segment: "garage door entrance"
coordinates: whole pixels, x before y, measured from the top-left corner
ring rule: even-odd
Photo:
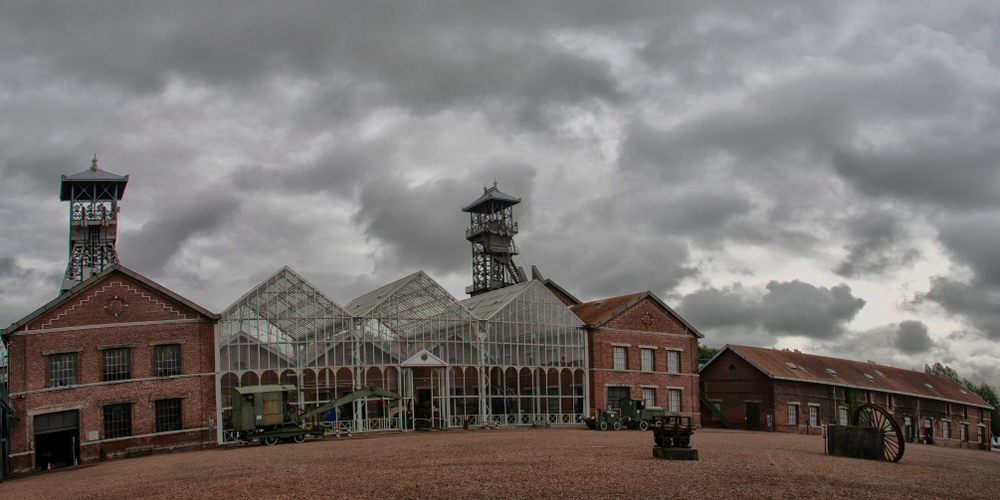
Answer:
[[[79,410],[74,410],[38,415],[34,416],[34,434],[36,465],[37,470],[62,467],[73,465],[78,453],[79,429]]]

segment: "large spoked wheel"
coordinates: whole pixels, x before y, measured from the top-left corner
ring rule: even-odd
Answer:
[[[600,430],[605,431],[606,431],[608,427],[608,423],[606,422],[600,422],[599,426]]]
[[[295,435],[292,439],[295,443],[301,443],[305,441],[305,434],[297,434],[299,435]]]
[[[643,431],[647,430],[649,425],[647,421],[643,420],[639,422],[638,428],[642,431]]]
[[[269,437],[267,437],[263,439],[264,444],[268,446],[273,446],[277,444],[278,442],[278,438],[273,436]]]
[[[879,406],[872,404],[865,404],[856,410],[853,417],[854,425],[872,427],[883,430],[884,450],[884,457],[886,461],[897,462],[902,458],[905,447],[905,443],[901,430],[889,413]]]

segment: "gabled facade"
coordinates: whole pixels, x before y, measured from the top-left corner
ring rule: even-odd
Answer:
[[[907,441],[965,448],[979,448],[990,441],[990,405],[949,378],[889,366],[766,348],[727,345],[701,369],[701,381],[707,400],[738,428],[821,435],[823,424],[850,424],[849,402],[877,404],[891,413]],[[707,405],[702,405],[703,421],[707,425],[721,425]]]
[[[216,315],[121,265],[113,265],[79,284],[0,333],[8,349],[11,368],[9,387],[14,416],[10,436],[11,470],[14,474],[122,456],[133,447],[149,445],[151,452],[202,447],[211,444],[209,418],[215,407],[215,367],[214,332]]]
[[[700,424],[698,381],[698,340],[703,335],[650,291],[573,305],[571,309],[586,325],[589,355],[591,409],[615,408],[623,398],[645,399],[647,406],[661,406],[670,414],[692,417],[695,426]]]

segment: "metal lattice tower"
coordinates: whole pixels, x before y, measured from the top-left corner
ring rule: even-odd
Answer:
[[[62,175],[60,195],[61,201],[70,201],[69,261],[60,292],[64,292],[93,275],[119,262],[115,247],[117,228],[118,201],[122,198],[129,176],[120,176],[98,169],[96,154],[91,167],[83,172],[69,176]]]
[[[522,201],[498,190],[495,181],[493,187],[488,189],[484,186],[484,194],[478,199],[461,210],[471,214],[471,226],[466,232],[466,239],[472,243],[473,271],[473,285],[466,287],[466,292],[472,296],[526,281],[526,276],[522,268],[515,265],[513,258],[518,252],[513,238],[518,232],[518,224],[513,220],[512,207]]]

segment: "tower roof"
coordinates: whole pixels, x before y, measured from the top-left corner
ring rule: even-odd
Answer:
[[[476,212],[484,208],[488,208],[499,207],[503,208],[520,203],[521,199],[499,191],[495,181],[493,187],[488,189],[484,188],[484,194],[476,200],[462,209],[463,212]]]
[[[75,198],[85,198],[110,201],[111,200],[120,200],[122,196],[128,181],[128,176],[121,176],[101,170],[97,166],[96,155],[91,167],[84,171],[70,176],[61,175],[61,182],[60,201],[69,201]]]

